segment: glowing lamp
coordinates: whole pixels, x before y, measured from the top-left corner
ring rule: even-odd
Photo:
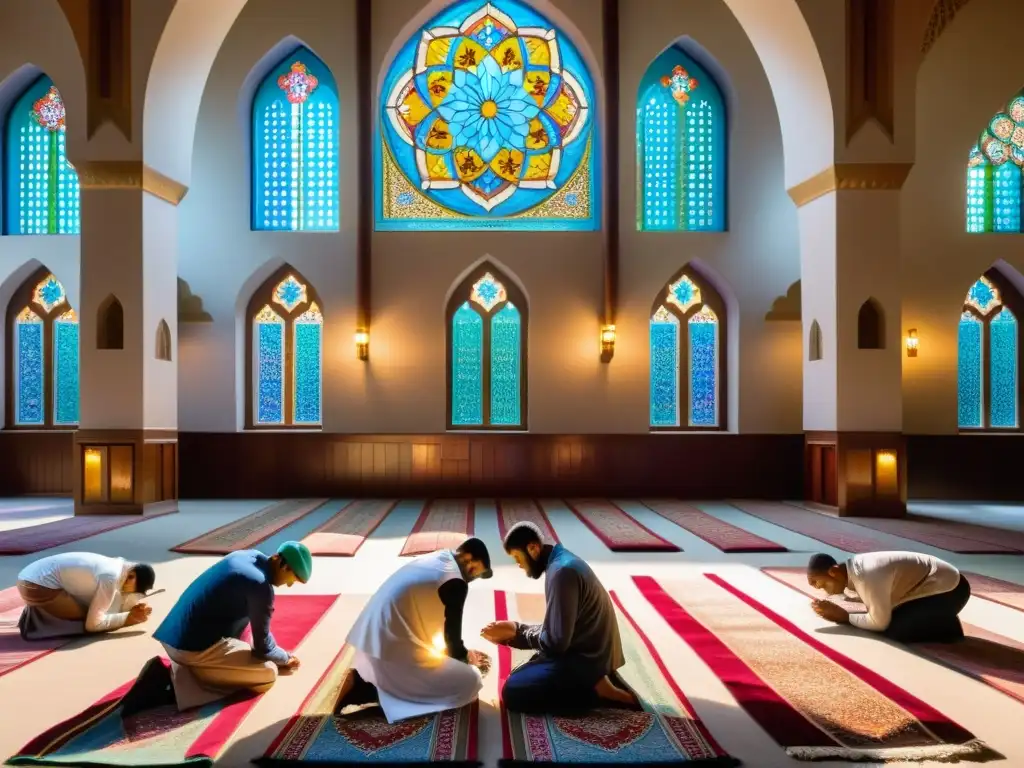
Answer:
[[[895,465],[897,460],[896,454],[891,451],[878,451],[876,458],[877,462],[880,467],[891,467]]]
[[[357,355],[358,359],[364,361],[368,360],[369,350],[369,333],[365,330],[360,330],[355,333],[354,339],[355,341]]]
[[[616,336],[616,329],[615,325],[610,324],[602,326],[600,335],[601,351],[601,361],[608,364],[614,355]]]
[[[905,341],[907,357],[916,357],[918,354],[918,347],[919,341],[916,329],[910,329]]]

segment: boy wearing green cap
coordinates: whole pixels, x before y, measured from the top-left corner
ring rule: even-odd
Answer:
[[[312,558],[307,546],[290,540],[282,544],[274,555],[268,556],[256,550],[237,551],[227,555],[199,576],[185,591],[154,634],[171,660],[170,670],[157,658],[151,659],[122,703],[123,716],[127,716],[143,709],[174,703],[182,710],[202,705],[242,690],[263,693],[275,683],[279,669],[292,670],[298,667],[299,660],[276,644],[270,626],[274,605],[274,588],[307,582],[312,573]],[[240,639],[246,625],[251,626],[252,646]]]

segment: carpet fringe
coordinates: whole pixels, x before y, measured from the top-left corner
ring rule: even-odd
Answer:
[[[934,761],[941,762],[982,762],[1006,758],[978,738],[961,744],[942,744],[914,747],[875,748],[865,747],[786,747],[786,753],[795,759],[807,761],[819,761],[835,759],[860,762]]]

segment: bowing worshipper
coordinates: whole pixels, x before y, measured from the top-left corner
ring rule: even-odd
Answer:
[[[539,529],[530,522],[521,522],[510,528],[504,540],[504,548],[529,577],[535,579],[546,576],[545,589],[546,606],[543,625],[528,625],[511,621],[492,622],[481,633],[486,640],[519,649],[536,651],[532,658],[512,671],[502,690],[502,698],[508,709],[526,714],[575,715],[599,707],[640,708],[639,701],[618,678],[616,671],[625,664],[614,606],[609,595],[587,563],[560,545],[544,544]]]
[[[152,610],[141,599],[155,584],[155,571],[150,565],[129,562],[124,559],[83,552],[68,552],[45,557],[26,566],[17,576],[17,589],[25,605],[17,624],[24,640],[40,640],[54,637],[92,633],[103,633],[146,622]]]
[[[180,711],[204,705],[240,691],[262,693],[273,687],[280,669],[291,671],[299,667],[299,659],[277,645],[271,630],[276,587],[292,587],[296,581],[306,583],[312,574],[312,558],[307,546],[290,540],[282,544],[274,555],[268,556],[257,550],[243,550],[228,554],[201,574],[190,584],[154,633],[172,663],[169,670],[158,656],[147,662],[133,687],[122,701],[122,716],[127,717],[139,711],[175,703]],[[247,625],[251,627],[252,645],[240,639]]]
[[[905,643],[934,642],[954,642],[965,637],[959,615],[971,596],[970,582],[953,565],[930,555],[901,551],[883,551],[856,555],[841,564],[828,554],[815,554],[810,559],[807,570],[808,584],[831,595],[846,594],[848,600],[862,602],[867,613],[851,613],[829,600],[814,600],[812,609],[825,620],[881,634],[895,641]]]
[[[443,550],[417,557],[392,574],[375,593],[356,620],[345,641],[356,649],[352,665],[342,684],[335,711],[338,715],[350,707],[378,703],[389,723],[461,707],[475,700],[482,685],[482,676],[490,669],[490,658],[484,653],[466,648],[462,639],[462,617],[470,581],[491,578],[490,557],[485,545],[479,538],[469,538],[454,551]]]

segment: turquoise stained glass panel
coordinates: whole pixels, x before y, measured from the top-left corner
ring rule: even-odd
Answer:
[[[469,302],[465,302],[454,314],[452,320],[451,358],[452,363],[451,382],[451,418],[453,426],[470,426],[483,425],[483,317],[470,306]]]
[[[1018,358],[1018,321],[1010,311],[1004,307],[992,320],[989,326],[990,348],[989,360],[990,390],[990,426],[994,428],[1011,428],[1017,426]]]
[[[1011,162],[1007,162],[993,170],[993,208],[992,215],[994,232],[1021,232],[1021,189],[1022,185],[1021,170],[1018,166]]]
[[[15,420],[18,425],[43,425],[45,421],[44,374],[45,359],[44,344],[44,325],[37,316],[32,315],[28,318],[16,320],[15,361]]]
[[[521,424],[521,370],[522,348],[521,317],[519,310],[509,301],[503,308],[491,317],[490,359],[490,387],[491,391],[490,408],[490,424],[496,426],[516,426]]]
[[[650,423],[652,427],[679,427],[679,322],[675,316],[666,311],[656,314],[650,323]]]
[[[54,409],[53,424],[58,425],[76,425],[79,421],[79,359],[80,327],[78,322],[58,318],[54,324],[54,346],[53,350],[54,362]]]
[[[314,321],[305,321],[300,318],[294,322],[294,357],[295,396],[293,420],[295,424],[321,424],[322,417],[322,323]]]
[[[983,424],[983,352],[982,348],[983,326],[982,321],[970,312],[964,312],[961,317],[958,333],[958,425],[962,428],[982,428]]]
[[[256,406],[255,423],[261,425],[284,424],[284,383],[285,327],[283,321],[256,321]]]
[[[718,320],[711,319],[702,312],[692,316],[688,323],[689,343],[690,402],[689,407],[689,422],[691,426],[710,427],[718,425]]]
[[[989,203],[987,195],[991,172],[991,167],[986,165],[979,165],[968,168],[967,175],[966,204],[966,227],[968,233],[978,233],[986,231],[986,223],[989,211]]]
[[[685,198],[681,201],[680,175],[685,173],[685,153],[681,152],[679,108],[666,89],[662,88],[651,92],[642,105],[643,119],[637,129],[642,133],[637,144],[642,147],[642,228],[646,230],[673,230],[679,228],[680,216],[685,214],[680,209],[681,204],[685,206]]]

